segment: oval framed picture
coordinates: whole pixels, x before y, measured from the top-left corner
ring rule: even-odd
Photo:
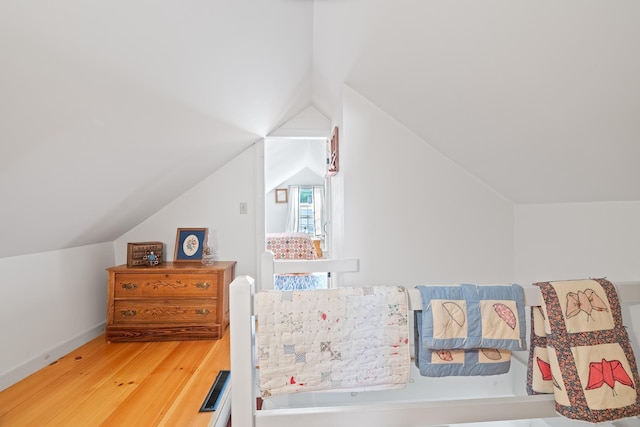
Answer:
[[[177,228],[176,245],[174,253],[174,262],[201,262],[205,247],[207,243],[208,228]]]

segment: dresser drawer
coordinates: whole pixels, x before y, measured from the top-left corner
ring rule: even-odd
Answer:
[[[116,300],[114,304],[114,324],[131,324],[188,323],[210,323],[215,321],[217,304],[216,300],[208,299],[200,300]]]
[[[116,275],[114,292],[116,298],[146,297],[144,296],[159,297],[167,296],[172,297],[203,297],[207,296],[214,297],[217,295],[218,288],[218,278],[217,274],[164,274],[160,273],[148,274],[133,274],[123,273]]]

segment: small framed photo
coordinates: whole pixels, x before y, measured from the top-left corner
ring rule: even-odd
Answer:
[[[174,255],[174,262],[201,262],[207,240],[208,228],[177,228],[176,245]]]
[[[275,202],[278,203],[287,203],[288,201],[288,191],[285,187],[284,189],[275,189]]]

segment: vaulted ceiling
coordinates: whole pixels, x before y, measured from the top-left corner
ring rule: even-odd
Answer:
[[[624,1],[402,0],[221,0],[157,1],[9,0],[0,2],[0,182],[0,257],[113,240],[310,105],[331,118],[345,83],[467,170],[515,204],[620,200],[640,200],[640,48],[640,1]]]

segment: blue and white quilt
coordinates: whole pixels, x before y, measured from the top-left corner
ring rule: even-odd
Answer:
[[[423,301],[423,310],[415,312],[416,328],[416,364],[424,376],[476,375],[494,375],[508,372],[510,366],[511,350],[527,350],[524,303],[524,291],[520,285],[480,286],[463,284],[450,286],[418,286]]]

